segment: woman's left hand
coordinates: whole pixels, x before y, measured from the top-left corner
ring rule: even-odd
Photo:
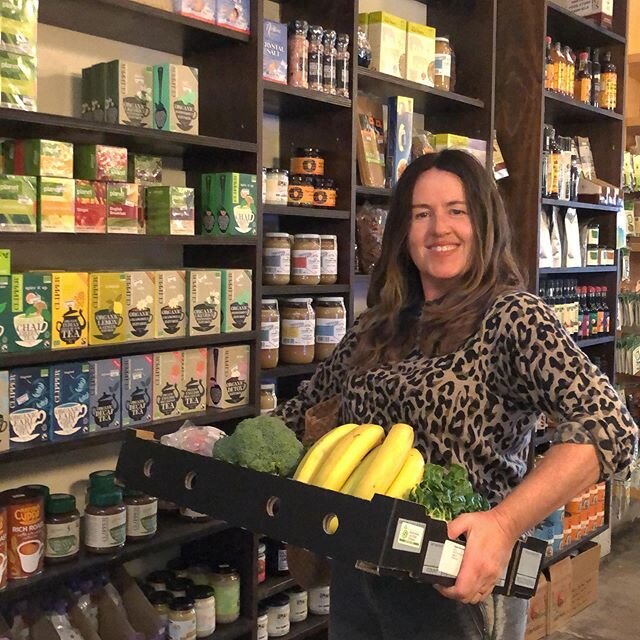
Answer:
[[[452,540],[466,534],[466,546],[462,563],[455,585],[446,588],[436,585],[435,587],[443,596],[469,604],[477,604],[488,598],[497,582],[503,574],[518,536],[510,532],[508,527],[499,514],[493,510],[486,512],[463,514],[448,524],[448,535]]]

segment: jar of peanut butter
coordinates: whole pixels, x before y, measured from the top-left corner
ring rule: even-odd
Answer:
[[[330,356],[338,343],[342,340],[346,332],[346,312],[343,299],[338,297],[323,297],[317,299],[315,305],[316,322],[315,333],[315,360],[322,361]]]
[[[284,285],[289,284],[291,275],[291,240],[289,234],[285,233],[266,233],[263,248],[263,284],[268,285]]]
[[[261,347],[260,356],[262,369],[268,369],[275,368],[278,364],[279,359],[280,337],[280,316],[278,306],[278,301],[275,299],[263,299],[261,310]]]
[[[320,283],[321,277],[321,239],[319,234],[295,234],[292,254],[292,275],[291,280],[292,284],[305,285],[316,285]]]
[[[309,364],[314,361],[315,351],[315,316],[311,298],[294,298],[281,301],[281,338],[280,357],[283,362],[289,364]]]
[[[338,257],[337,236],[333,235],[321,235],[321,275],[320,284],[336,284],[338,277]]]

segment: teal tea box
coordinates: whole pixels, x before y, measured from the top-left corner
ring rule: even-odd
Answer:
[[[153,235],[194,235],[195,231],[194,212],[194,190],[190,188],[169,186],[150,186],[145,189],[146,195],[146,225],[147,233]]]
[[[153,100],[154,104],[153,123],[156,129],[197,135],[199,131],[199,98],[198,69],[182,65],[167,64],[153,66]]]
[[[10,445],[9,442],[9,398],[8,394],[9,376],[8,371],[0,371],[0,452],[8,450]]]
[[[50,368],[51,382],[51,404],[52,410],[50,430],[50,437],[52,441],[69,439],[84,435],[89,432],[89,412],[90,408],[89,377],[89,363],[66,363],[54,365]]]
[[[113,60],[105,64],[104,72],[105,76],[105,120],[109,123],[152,128],[152,67],[148,65],[117,60]]]
[[[256,236],[256,212],[257,190],[256,175],[230,172],[229,173],[203,174],[201,180],[200,205],[199,209],[200,219],[199,233],[210,235]]]
[[[50,380],[48,367],[28,367],[9,370],[9,395],[10,448],[18,448],[37,443],[48,441],[49,437],[50,399]]]
[[[32,177],[11,175],[0,175],[0,232],[35,232],[37,215],[37,179]]]
[[[23,274],[13,274],[11,280],[11,313],[12,317],[11,324],[8,328],[9,344],[9,350],[15,352],[51,350],[51,319],[52,297],[52,281],[51,274],[45,273],[28,272]]]
[[[121,427],[121,362],[119,358],[94,361],[89,362],[90,372],[90,431],[94,432],[109,429],[117,429]]]
[[[143,425],[152,420],[152,404],[153,390],[152,386],[153,372],[153,355],[139,355],[135,356],[122,357],[122,421],[124,427]]]

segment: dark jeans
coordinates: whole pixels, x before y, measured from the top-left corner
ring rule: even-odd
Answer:
[[[480,606],[465,605],[440,596],[431,585],[387,577],[374,576],[334,562],[331,590],[331,607],[329,640],[524,640],[527,612],[527,601],[519,599],[493,596]]]

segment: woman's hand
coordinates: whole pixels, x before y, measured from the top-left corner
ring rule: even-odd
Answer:
[[[477,604],[488,598],[497,582],[503,574],[508,563],[518,536],[511,529],[499,514],[493,511],[463,514],[448,524],[448,535],[452,540],[466,534],[466,546],[462,563],[455,585],[446,588],[436,585],[435,587],[443,596],[469,604]]]

